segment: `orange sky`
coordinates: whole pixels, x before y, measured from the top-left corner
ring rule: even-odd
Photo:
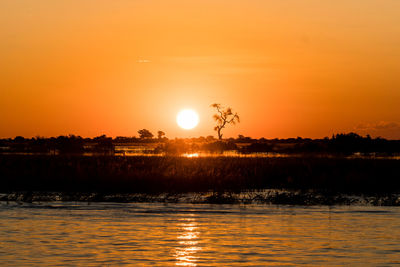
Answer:
[[[227,128],[223,137],[235,137],[239,134],[252,137],[281,138],[302,136],[314,138],[328,136],[333,133],[354,131],[389,138],[400,138],[400,1],[378,0],[301,1],[279,0],[264,1],[206,0],[198,1],[106,0],[1,0],[0,8],[0,137],[27,136],[51,136],[74,134],[90,137],[105,134],[112,136],[137,136],[137,130],[146,128],[152,131],[164,130],[169,138],[214,135],[211,104],[216,102],[228,105],[240,114],[242,122],[238,126]],[[200,113],[200,124],[196,129],[189,131],[180,129],[175,122],[176,113],[183,108],[194,108]]]

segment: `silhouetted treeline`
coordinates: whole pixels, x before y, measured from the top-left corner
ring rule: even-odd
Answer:
[[[104,135],[93,138],[83,138],[79,136],[70,135],[68,136],[63,136],[47,138],[38,137],[29,139],[18,136],[13,139],[4,139],[0,140],[0,152],[19,153],[35,153],[58,154],[82,154],[86,152],[105,154],[113,154],[115,149],[112,138]]]
[[[211,136],[185,139],[173,139],[169,140],[162,131],[159,131],[157,138],[153,138],[153,134],[146,129],[138,130],[140,137],[124,137],[120,136],[113,138],[103,135],[93,138],[83,138],[79,136],[72,135],[47,138],[39,137],[29,139],[19,136],[12,139],[0,139],[0,153],[4,152],[13,153],[35,153],[58,154],[79,154],[86,153],[112,155],[116,152],[116,146],[127,146],[137,144],[151,147],[150,151],[154,153],[162,153],[174,155],[185,153],[192,153],[200,151],[213,152],[220,152],[230,150],[246,153],[265,152],[292,154],[338,154],[349,155],[354,153],[358,153],[367,155],[373,153],[391,154],[400,153],[400,140],[387,140],[383,138],[372,138],[369,136],[363,137],[355,133],[341,134],[334,135],[330,138],[318,139],[301,138],[275,139],[267,139],[263,138],[257,139],[240,135],[236,138],[231,138],[220,141]]]
[[[291,153],[314,153],[343,154],[347,155],[355,153],[367,154],[374,153],[384,153],[391,154],[400,152],[400,140],[388,140],[380,137],[372,139],[369,135],[363,137],[354,133],[350,133],[346,134],[338,134],[334,135],[330,138],[319,139],[299,138],[265,140],[251,140],[249,145],[242,148],[241,152],[264,152]]]

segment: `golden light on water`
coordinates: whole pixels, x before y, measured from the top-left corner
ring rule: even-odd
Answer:
[[[195,110],[189,109],[184,109],[179,112],[176,119],[178,125],[182,128],[188,130],[192,129],[197,126],[199,122],[199,117]]]
[[[195,158],[199,157],[199,153],[186,153],[182,155],[185,157],[188,158]]]
[[[198,258],[196,255],[197,252],[201,250],[201,248],[198,244],[199,234],[197,224],[194,218],[185,218],[180,225],[182,232],[180,232],[178,237],[177,237],[179,245],[176,249],[175,254],[176,261],[176,265],[181,266],[197,266],[196,262]]]

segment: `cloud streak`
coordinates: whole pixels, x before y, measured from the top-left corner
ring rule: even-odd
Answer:
[[[354,131],[358,133],[363,135],[368,134],[374,137],[376,137],[380,136],[385,138],[394,139],[399,139],[400,137],[400,123],[393,121],[378,121],[380,122],[370,123],[362,123],[354,127]]]
[[[373,123],[368,123],[360,124],[355,128],[358,130],[368,131],[369,130],[377,131],[382,130],[400,130],[400,124],[396,122],[395,122],[379,121],[381,122]]]
[[[150,63],[151,61],[147,59],[139,58],[136,60],[136,63]]]

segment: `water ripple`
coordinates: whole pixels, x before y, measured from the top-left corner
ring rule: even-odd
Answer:
[[[92,266],[125,264],[147,266],[247,266],[280,265],[295,266],[304,264],[317,266],[336,265],[360,265],[366,263],[373,265],[392,265],[400,262],[400,252],[398,245],[400,234],[400,207],[334,206],[238,205],[186,204],[137,203],[90,203],[60,202],[17,204],[11,202],[7,205],[0,205],[0,262],[4,265],[85,265]]]

